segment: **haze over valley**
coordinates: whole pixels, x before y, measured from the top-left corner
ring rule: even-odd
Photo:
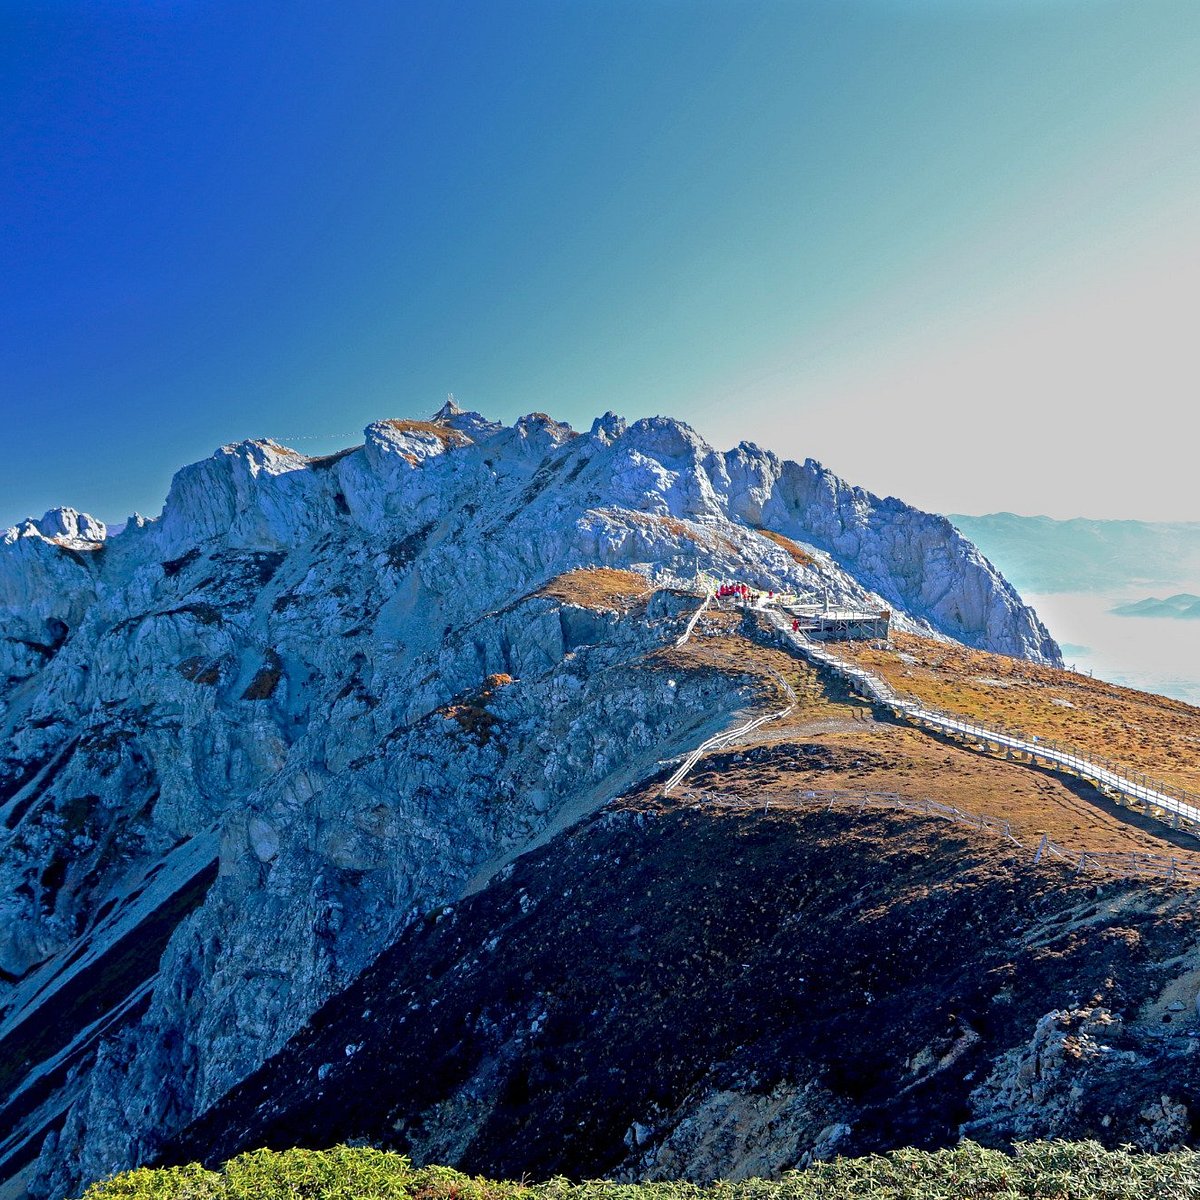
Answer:
[[[1200,522],[1157,523],[1136,521],[1064,520],[1000,513],[977,517],[955,514],[951,518],[1015,584],[1060,640],[1067,663],[1112,681],[1200,704],[1200,627],[1184,618],[1192,615],[1186,598],[1200,592]],[[1163,603],[1182,593],[1183,603]]]

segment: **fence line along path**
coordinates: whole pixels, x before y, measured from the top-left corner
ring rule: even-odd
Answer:
[[[768,722],[784,718],[795,709],[797,702],[795,691],[782,676],[772,672],[790,701],[784,708],[753,718],[734,728],[718,734],[703,742],[687,755],[683,762],[664,784],[661,794],[665,796],[678,786],[703,755],[712,751],[725,748],[737,742]]]
[[[736,793],[688,788],[679,794],[679,798],[705,804],[715,803],[739,808],[768,810],[772,801],[802,802],[829,809],[851,809],[860,814],[866,810],[899,809],[946,820],[999,835],[1016,848],[1030,853],[1033,865],[1045,860],[1059,860],[1072,867],[1075,873],[1093,871],[1125,878],[1161,879],[1195,886],[1200,884],[1200,864],[1181,857],[1147,852],[1106,852],[1072,851],[1054,842],[1045,834],[1035,846],[1018,839],[1008,821],[941,803],[927,798],[917,799],[890,792],[862,790],[808,789],[753,798]]]
[[[779,611],[767,610],[767,617],[778,631],[784,644],[803,657],[838,674],[859,694],[889,709],[893,714],[922,728],[940,731],[962,740],[969,740],[1008,756],[1025,755],[1032,761],[1089,781],[1115,800],[1143,810],[1146,814],[1170,826],[1200,836],[1200,795],[1153,781],[1140,773],[1127,774],[1078,750],[984,726],[972,720],[931,707],[918,698],[898,693],[880,677],[848,662],[798,632],[794,632]]]
[[[703,614],[708,608],[713,599],[713,594],[710,590],[706,592],[704,600],[690,618],[683,632],[674,644],[677,648],[682,647],[689,639],[697,623]]]

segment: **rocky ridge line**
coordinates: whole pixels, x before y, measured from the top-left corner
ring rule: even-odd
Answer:
[[[650,665],[654,651],[677,636],[690,601],[669,586],[703,571],[775,590],[826,592],[835,602],[892,604],[902,625],[1053,663],[1059,652],[1034,613],[947,521],[848,486],[813,462],[789,463],[746,443],[720,454],[679,421],[599,418],[585,435],[537,413],[507,428],[473,413],[448,413],[439,422],[381,421],[366,428],[363,446],[315,459],[269,442],[241,442],[177,473],[160,519],[133,518],[115,538],[93,519],[64,508],[8,531],[0,542],[0,711],[6,747],[0,766],[0,1062],[7,1097],[0,1162],[25,1171],[41,1142],[40,1191],[64,1195],[80,1181],[138,1161],[241,1080],[422,913],[458,896],[482,871],[540,837],[568,805],[600,804],[712,730],[752,696],[746,680],[698,671],[669,682]],[[598,604],[539,595],[544,584],[578,568],[624,568],[667,588],[640,602]],[[125,958],[132,933],[154,928],[138,960]],[[52,994],[63,1002],[50,1040],[41,1035]]]

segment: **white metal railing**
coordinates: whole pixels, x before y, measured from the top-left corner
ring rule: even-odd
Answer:
[[[936,728],[957,737],[972,738],[986,746],[1017,753],[1088,780],[1126,802],[1139,804],[1151,815],[1178,829],[1182,823],[1200,830],[1200,795],[1167,785],[1093,755],[1040,737],[1030,737],[981,724],[968,718],[938,710],[918,698],[897,693],[886,681],[862,668],[849,663],[789,628],[777,612],[767,614],[786,642],[805,657],[827,667],[847,679],[856,692],[887,707],[896,714],[920,726]]]
[[[794,710],[797,700],[795,692],[783,677],[775,674],[789,698],[789,704],[782,709],[764,714],[706,740],[689,753],[682,763],[663,785],[662,794],[666,795],[676,787],[697,763],[702,756],[714,750],[722,749],[738,741],[768,722],[786,717]]]
[[[689,620],[682,634],[676,641],[675,646],[680,647],[686,643],[691,635],[695,626],[702,615],[708,608],[713,598],[712,590],[706,592],[703,602]]]

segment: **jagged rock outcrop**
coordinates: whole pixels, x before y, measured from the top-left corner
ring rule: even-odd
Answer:
[[[1147,1151],[1162,1152],[1187,1146],[1193,1138],[1193,1120],[1187,1101],[1194,1094],[1199,1036],[1194,1030],[1180,1038],[1143,1028],[1126,1028],[1126,1022],[1102,1004],[1051,1011],[1038,1020],[1028,1041],[1009,1050],[970,1097],[976,1116],[964,1127],[971,1137],[998,1140],[1088,1136],[1134,1144]]]
[[[475,414],[447,411],[436,421],[380,421],[367,428],[363,446],[315,460],[266,441],[229,446],[176,474],[160,519],[134,518],[111,539],[100,523],[65,508],[8,531],[0,545],[0,715],[6,744],[0,764],[0,1004],[0,1165],[28,1173],[43,1141],[38,1188],[51,1194],[140,1159],[247,1075],[414,920],[453,898],[573,813],[602,802],[694,742],[752,696],[745,678],[695,671],[668,681],[651,661],[695,603],[676,586],[702,572],[777,590],[826,591],[834,601],[886,600],[902,623],[1008,653],[1055,662],[1058,650],[1034,615],[980,555],[942,520],[846,486],[813,463],[791,464],[746,443],[722,455],[681,423],[657,418],[629,425],[609,414],[582,435],[539,413],[504,427]],[[659,590],[601,598],[542,594],[545,584],[577,568],[627,568]]]

